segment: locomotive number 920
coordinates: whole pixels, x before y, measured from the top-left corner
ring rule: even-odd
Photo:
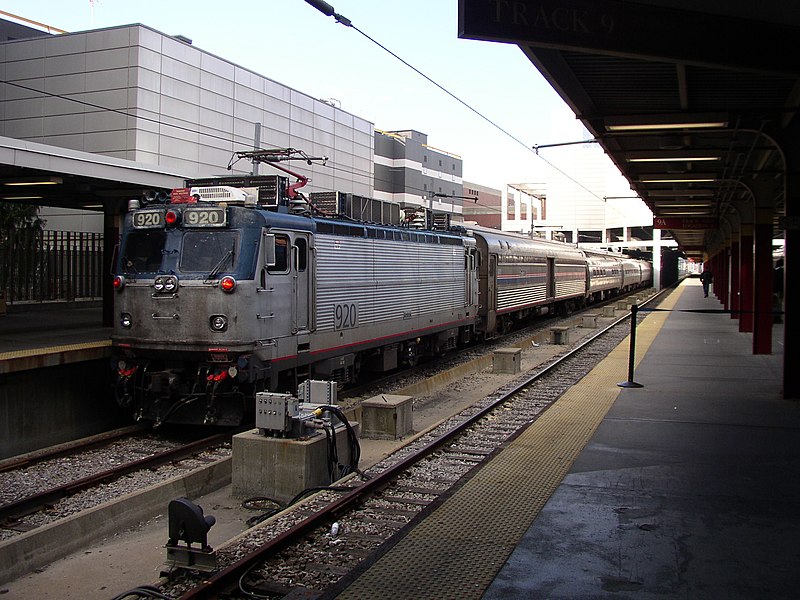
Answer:
[[[356,327],[357,323],[357,304],[353,303],[343,303],[334,305],[334,326],[335,330],[347,329]]]
[[[133,213],[132,220],[133,227],[139,229],[158,228],[164,226],[164,210],[144,210]]]
[[[192,227],[224,227],[226,224],[226,212],[224,208],[220,207],[194,207],[185,209],[183,215],[183,222],[185,226]]]

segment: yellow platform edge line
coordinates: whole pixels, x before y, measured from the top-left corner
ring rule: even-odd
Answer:
[[[480,599],[535,518],[558,487],[622,390],[617,384],[627,376],[630,335],[588,374],[573,386],[519,436],[480,470],[459,490],[337,597],[343,599],[410,599]],[[637,327],[636,365],[643,358],[668,316],[668,312],[652,312]],[[682,285],[661,302],[660,308],[672,309],[683,291]]]
[[[102,340],[102,341],[63,345],[48,347],[43,347],[0,353],[0,361],[31,357],[32,356],[41,356],[57,354],[65,352],[69,352],[86,350],[109,347],[111,346],[111,340]]]

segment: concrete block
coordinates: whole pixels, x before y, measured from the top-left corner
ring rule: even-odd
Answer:
[[[616,312],[614,307],[609,305],[603,307],[603,316],[606,317],[614,317],[616,316]]]
[[[382,394],[361,402],[362,416],[362,434],[365,439],[398,439],[409,434],[413,429],[413,396]]]
[[[598,314],[593,313],[589,313],[582,316],[582,327],[587,328],[596,328],[597,324]]]
[[[520,348],[502,348],[494,351],[493,356],[493,372],[498,373],[515,374],[521,372],[521,354],[522,352]]]
[[[621,299],[623,300],[617,300],[616,304],[616,308],[617,310],[628,311],[630,310],[630,301],[626,299]]]
[[[257,429],[234,436],[232,448],[232,470],[231,474],[232,494],[236,497],[266,496],[282,502],[287,502],[306,488],[332,484],[328,468],[328,448],[325,432],[319,431],[309,438],[294,439],[267,437],[259,434]],[[337,452],[340,464],[350,464],[350,454],[345,425],[335,427]],[[359,423],[350,423],[358,437],[360,428]]]
[[[556,327],[551,327],[550,331],[551,333],[551,343],[555,345],[564,344],[569,344],[569,332],[570,328],[563,326],[558,326]]]

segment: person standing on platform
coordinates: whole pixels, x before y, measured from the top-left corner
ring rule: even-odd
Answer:
[[[700,277],[702,284],[704,293],[704,297],[708,297],[709,293],[709,287],[712,282],[713,284],[713,273],[709,270],[704,270]]]

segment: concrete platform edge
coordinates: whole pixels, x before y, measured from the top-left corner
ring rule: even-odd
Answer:
[[[196,498],[230,484],[232,458],[226,458],[187,474],[178,476],[135,493],[127,494],[116,500],[98,506],[92,509],[30,531],[0,544],[0,584],[12,580],[67,556],[85,546],[125,529],[165,511],[170,500],[181,497]]]

